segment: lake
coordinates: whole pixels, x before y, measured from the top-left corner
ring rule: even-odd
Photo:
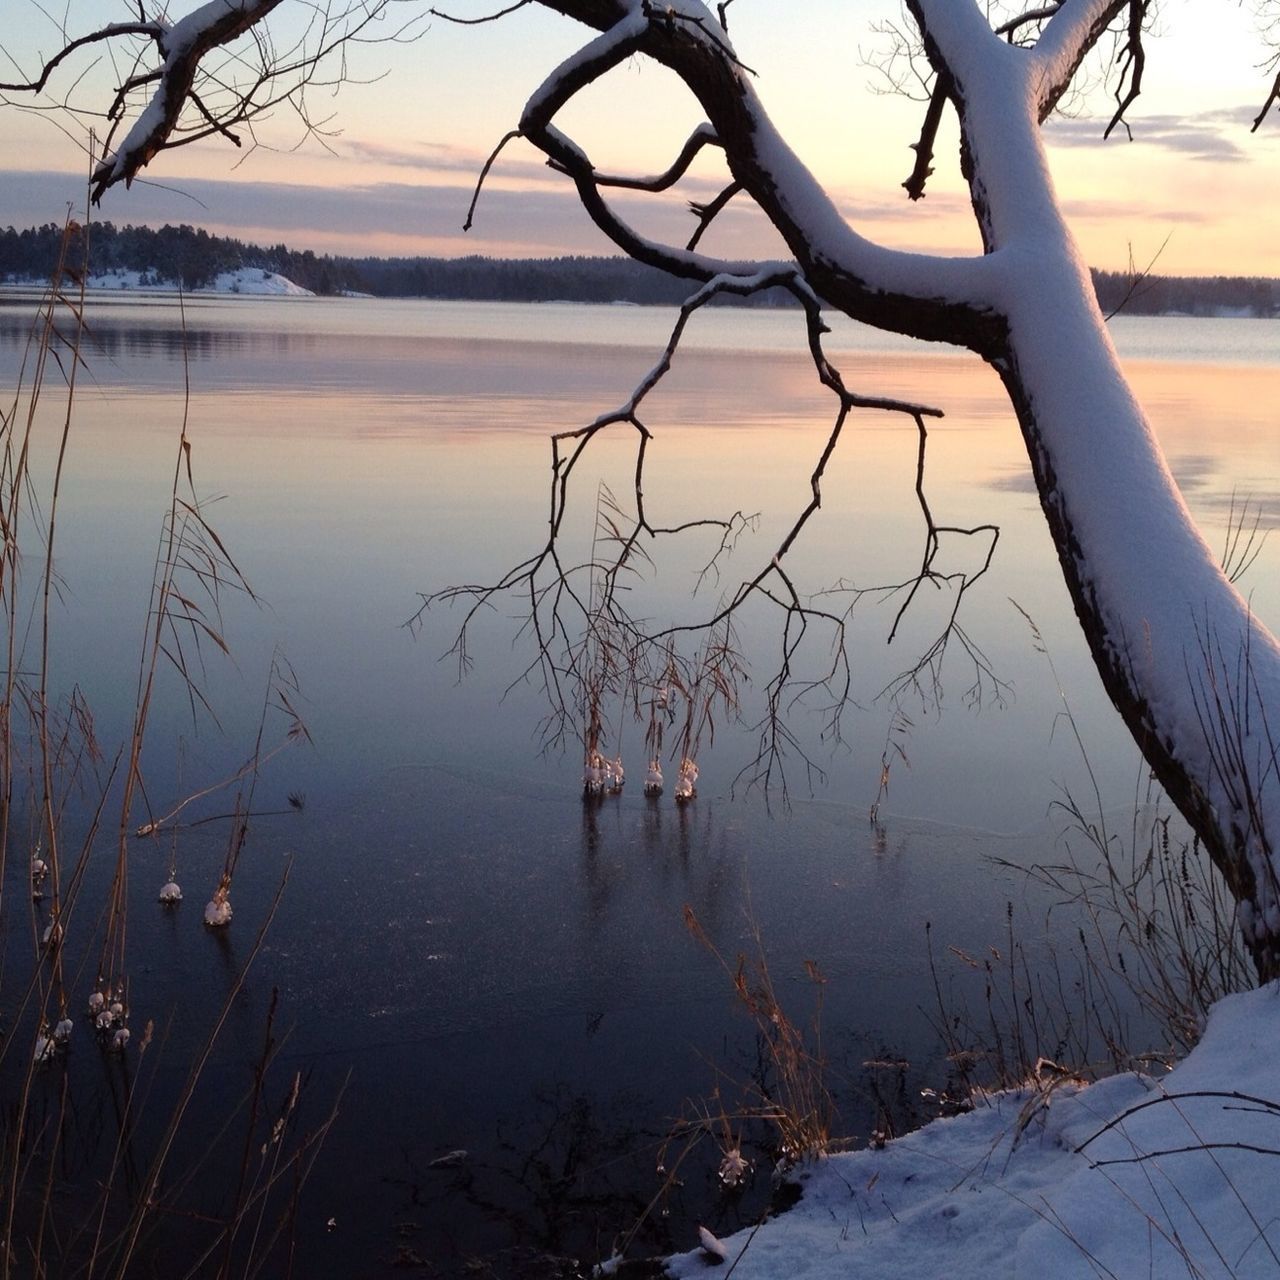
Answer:
[[[686,905],[727,960],[764,951],[782,1004],[807,1026],[816,994],[804,961],[821,966],[823,1038],[844,1129],[864,1140],[887,1106],[929,1114],[917,1091],[946,1077],[929,946],[947,992],[970,981],[949,947],[980,957],[1007,945],[1009,902],[1035,956],[1044,954],[1043,902],[1014,871],[1082,846],[1059,802],[1069,793],[1125,830],[1148,795],[1145,771],[1091,669],[1032,489],[1017,428],[995,376],[971,358],[837,322],[827,347],[853,390],[936,405],[946,413],[930,430],[924,488],[938,524],[1000,527],[993,567],[966,594],[960,620],[982,667],[950,645],[936,696],[878,697],[938,634],[952,597],[927,589],[888,645],[900,600],[869,589],[910,580],[923,555],[914,422],[898,415],[855,414],[823,478],[823,507],[787,559],[800,591],[867,588],[849,617],[852,682],[841,742],[825,739],[821,697],[791,710],[790,803],[742,785],[758,736],[725,722],[700,742],[698,798],[679,804],[641,795],[646,732],[609,701],[605,727],[629,767],[624,793],[583,805],[581,747],[539,752],[545,701],[535,683],[512,683],[533,656],[513,598],[479,618],[464,680],[448,656],[462,613],[436,607],[411,631],[422,593],[495,579],[546,541],[551,433],[579,427],[623,402],[660,353],[674,317],[650,308],[212,297],[93,298],[58,512],[49,687],[83,692],[108,762],[129,733],[156,552],[186,406],[193,475],[212,524],[259,598],[225,597],[221,627],[232,657],[206,642],[199,682],[221,725],[192,710],[171,670],[161,670],[134,823],[236,773],[253,748],[273,653],[288,657],[309,736],[263,766],[226,932],[205,930],[200,914],[222,868],[225,820],[130,844],[128,930],[131,1059],[101,1056],[79,1026],[68,1058],[37,1073],[32,1090],[48,1122],[67,1074],[75,1103],[60,1157],[66,1182],[88,1201],[124,1117],[125,1204],[289,865],[280,907],[216,1045],[162,1181],[168,1205],[146,1239],[163,1274],[184,1274],[243,1167],[267,1181],[270,1164],[227,1118],[248,1089],[278,992],[267,1112],[302,1078],[298,1133],[339,1109],[290,1218],[300,1276],[377,1276],[426,1262],[453,1276],[478,1257],[504,1276],[559,1254],[603,1258],[657,1192],[671,1123],[719,1088],[724,1103],[757,1069],[755,1034],[718,962],[684,927]],[[696,316],[670,375],[647,402],[646,508],[664,526],[739,511],[759,518],[695,598],[689,595],[715,536],[694,530],[633,583],[636,616],[688,622],[765,565],[803,506],[835,409],[813,374],[797,314],[715,307]],[[1268,530],[1280,521],[1280,326],[1265,321],[1118,318],[1113,336],[1195,516],[1215,546],[1246,497]],[[723,1232],[759,1213],[767,1185],[742,1198],[717,1194],[713,1143],[652,1211],[633,1251],[692,1247],[698,1221]],[[619,426],[591,445],[566,531],[585,559],[601,482],[624,500],[632,485],[635,434]],[[108,815],[85,873],[85,907],[67,929],[76,1017],[92,984],[117,817]],[[742,689],[741,721],[755,724],[780,651],[776,616],[749,609],[735,639],[756,678]],[[1280,622],[1280,542],[1269,540],[1241,584],[1264,622]],[[0,293],[0,388],[14,386],[33,306]],[[39,912],[6,920],[6,973],[28,973]],[[50,477],[62,407],[51,383],[41,409],[35,473]],[[987,541],[950,538],[937,567],[976,572]],[[222,789],[183,810],[187,822],[227,813],[233,791]],[[8,861],[8,902],[25,903],[26,845]],[[96,791],[68,799],[70,828],[85,830]],[[155,901],[172,868],[187,897],[176,910]],[[1078,923],[1057,914],[1050,938],[1067,947]],[[15,1052],[0,1065],[11,1088],[27,1068]],[[805,672],[830,660],[819,643],[801,652]],[[288,718],[270,713],[263,742],[279,742]],[[10,1023],[20,993],[13,978],[0,989]],[[1065,697],[1087,752],[1087,767],[1063,714]],[[885,754],[893,765],[873,824]],[[154,1042],[135,1054],[147,1019]]]

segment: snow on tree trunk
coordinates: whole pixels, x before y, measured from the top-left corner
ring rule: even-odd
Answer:
[[[1262,979],[1280,976],[1280,893],[1273,833],[1280,829],[1276,734],[1268,716],[1280,712],[1280,649],[1227,578],[1193,522],[1145,416],[1126,383],[1095,299],[1091,278],[1057,206],[1039,135],[1049,57],[992,41],[989,29],[963,31],[962,7],[924,3],[927,34],[955,80],[971,189],[989,253],[1005,282],[997,301],[1007,326],[1003,352],[989,358],[1010,394],[1024,435],[1041,500],[1074,605],[1104,685],[1158,779],[1207,847],[1237,901],[1239,923]]]
[[[1011,308],[1008,357],[994,362],[1009,392],[1024,434],[1040,497],[1075,608],[1106,690],[1163,787],[1205,843],[1240,906],[1239,921],[1262,978],[1280,976],[1280,902],[1271,833],[1277,829],[1276,744],[1267,714],[1280,706],[1280,649],[1225,577],[1190,517],[1147,422],[1130,393],[1094,306],[1071,281],[1070,263],[1041,264],[1020,304]]]

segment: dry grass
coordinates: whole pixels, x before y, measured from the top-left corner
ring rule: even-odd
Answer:
[[[764,1069],[742,1086],[746,1097],[738,1114],[767,1122],[775,1130],[777,1159],[784,1168],[829,1151],[837,1115],[834,1100],[826,1082],[827,1063],[822,1043],[822,1016],[825,979],[815,961],[805,961],[805,973],[814,993],[814,1007],[807,1030],[793,1021],[780,1001],[759,936],[754,960],[740,953],[731,964],[714,944],[689,906],[684,907],[684,920],[690,935],[713,956],[730,979],[738,1003],[755,1024]],[[721,1121],[719,1127],[725,1133],[730,1132]]]
[[[1252,965],[1235,924],[1234,903],[1218,872],[1177,818],[1162,812],[1154,783],[1136,797],[1131,814],[1119,829],[1113,826],[1085,744],[1043,638],[1033,619],[1024,615],[1061,695],[1060,722],[1075,741],[1088,785],[1088,804],[1068,791],[1055,808],[1065,820],[1062,860],[1028,868],[997,859],[996,866],[1024,877],[1050,900],[1047,924],[1070,920],[1070,945],[1030,944],[1038,931],[1015,921],[1013,903],[1008,904],[1006,938],[977,956],[950,947],[951,960],[982,985],[980,1000],[964,1002],[945,991],[930,937],[929,946],[936,1000],[934,1018],[954,1074],[942,1094],[952,1106],[985,1089],[1170,1065],[1197,1044],[1211,1006],[1223,996],[1255,985]]]
[[[10,402],[0,410],[0,594],[6,650],[0,704],[0,858],[22,859],[6,869],[0,932],[13,939],[0,979],[5,1034],[0,1049],[6,1104],[0,1127],[0,1278],[136,1274],[157,1234],[169,1233],[201,1171],[174,1168],[175,1141],[196,1104],[203,1071],[276,911],[278,892],[251,950],[235,972],[175,1099],[159,1066],[166,1033],[132,1006],[131,969],[142,962],[130,940],[129,868],[139,836],[175,832],[186,804],[225,785],[238,788],[221,879],[227,889],[243,848],[260,769],[275,752],[307,735],[296,710],[296,682],[282,657],[273,661],[257,736],[249,760],[230,780],[197,791],[159,817],[151,808],[143,763],[149,723],[165,672],[195,717],[216,720],[204,682],[206,654],[230,654],[220,615],[226,593],[253,594],[198,498],[184,413],[154,574],[128,740],[104,755],[85,695],[52,669],[51,640],[63,585],[57,570],[64,469],[73,456],[78,383],[88,365],[84,282],[90,231],[68,221],[59,261],[36,315]],[[220,1122],[206,1154],[227,1162],[227,1144],[239,1150],[236,1190],[223,1217],[191,1218],[182,1233],[191,1258],[169,1261],[167,1274],[254,1275],[272,1258],[272,1274],[288,1274],[298,1197],[334,1111],[303,1131],[302,1080],[277,1083],[274,1001],[251,1087],[242,1099],[219,1099]],[[105,876],[96,872],[107,812],[118,814]],[[283,741],[272,747],[264,738],[269,714],[287,719]],[[134,814],[141,804],[148,812],[140,830]]]

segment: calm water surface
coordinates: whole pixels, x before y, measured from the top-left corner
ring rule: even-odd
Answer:
[[[512,607],[483,621],[466,681],[444,660],[458,617],[434,612],[416,640],[403,626],[424,590],[491,579],[533,549],[545,531],[548,436],[619,404],[657,357],[673,317],[653,308],[202,298],[187,302],[95,298],[59,525],[54,682],[83,688],[108,745],[126,734],[156,543],[177,447],[186,356],[194,472],[217,528],[264,604],[228,601],[225,624],[235,661],[210,661],[206,686],[224,727],[195,730],[172,680],[157,711],[144,768],[156,810],[236,768],[249,750],[272,651],[284,651],[298,674],[314,748],[295,748],[270,762],[258,807],[282,809],[287,792],[306,793],[303,813],[257,820],[232,891],[237,915],[227,935],[207,935],[198,918],[222,860],[217,824],[184,832],[176,847],[137,843],[130,875],[134,1019],[161,1027],[152,1109],[162,1116],[290,861],[290,881],[264,948],[210,1063],[208,1100],[197,1109],[173,1167],[192,1161],[246,1081],[273,988],[290,1031],[277,1068],[307,1072],[311,1124],[341,1091],[341,1108],[299,1210],[302,1275],[381,1275],[416,1256],[452,1275],[467,1258],[511,1246],[603,1255],[655,1190],[659,1144],[673,1115],[754,1064],[751,1030],[734,1012],[728,978],[682,927],[687,903],[727,957],[763,939],[775,980],[799,1019],[812,1007],[804,959],[823,967],[826,1038],[846,1127],[865,1133],[874,1117],[863,1061],[887,1053],[908,1055],[922,1080],[943,1070],[922,1007],[933,1008],[925,923],[938,950],[1004,945],[1007,901],[1023,902],[1024,886],[990,859],[1025,865],[1061,855],[1064,823],[1053,802],[1086,785],[1079,753],[1057,719],[1068,697],[1109,810],[1131,810],[1146,778],[1089,665],[1032,491],[1015,425],[995,378],[972,359],[840,324],[828,343],[852,388],[944,408],[930,439],[926,486],[938,522],[1001,526],[995,565],[967,600],[963,623],[1005,686],[968,706],[973,667],[948,654],[941,704],[905,702],[906,724],[876,695],[934,635],[947,602],[924,600],[889,647],[895,605],[868,598],[854,611],[855,684],[843,744],[822,744],[819,715],[800,709],[793,723],[827,774],[810,791],[801,770],[790,810],[732,791],[752,735],[726,729],[702,753],[699,798],[686,808],[641,797],[642,733],[614,723],[632,778],[623,796],[584,811],[575,754],[539,756],[537,690],[506,687],[525,660]],[[664,524],[735,508],[761,517],[724,571],[727,588],[762,565],[802,506],[833,412],[805,357],[797,316],[721,309],[699,315],[669,379],[647,405],[652,445],[645,500]],[[1265,321],[1117,320],[1114,337],[1198,522],[1221,544],[1231,508],[1248,495],[1268,529],[1280,521],[1280,327]],[[793,558],[805,590],[901,582],[917,569],[923,536],[913,498],[917,438],[912,423],[868,414],[842,442],[826,477],[824,509]],[[745,1209],[716,1198],[703,1168],[654,1220],[648,1247],[688,1247],[695,1219],[728,1229]],[[648,606],[685,618],[698,544],[664,562]],[[87,1116],[109,1109],[118,1084],[85,1039],[71,1061]],[[1243,584],[1265,621],[1280,622],[1280,545],[1270,541]],[[627,492],[631,442],[606,439],[579,491],[588,517],[598,479]],[[14,384],[30,307],[0,298],[0,387]],[[741,645],[762,672],[777,648],[768,616],[745,618]],[[887,740],[901,747],[878,829],[867,823]],[[153,901],[174,855],[188,901],[166,914]],[[958,540],[946,564],[975,568],[982,553]],[[1018,608],[1033,616],[1053,657],[1056,681]],[[89,1152],[96,1124],[85,1120],[74,1149]],[[431,1162],[458,1148],[468,1160],[442,1170]],[[180,1226],[155,1246],[181,1252]],[[226,797],[211,797],[197,816],[223,812]],[[208,1178],[188,1198],[218,1197]]]

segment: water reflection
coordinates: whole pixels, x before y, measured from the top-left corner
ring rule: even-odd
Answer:
[[[949,685],[943,714],[917,712],[879,827],[868,824],[890,713],[874,697],[928,627],[887,646],[884,611],[854,616],[860,699],[822,800],[775,813],[729,792],[749,742],[718,736],[691,806],[641,797],[637,759],[624,795],[581,805],[578,760],[539,759],[529,732],[543,710],[534,692],[509,685],[513,621],[498,616],[477,636],[471,680],[436,662],[458,620],[439,616],[417,644],[399,626],[423,589],[485,578],[520,559],[545,528],[546,431],[576,425],[622,399],[652,360],[671,317],[608,309],[290,306],[192,301],[185,333],[195,383],[190,418],[198,481],[221,502],[217,525],[270,609],[228,606],[236,667],[213,669],[210,689],[228,732],[196,741],[185,771],[223,777],[240,763],[261,702],[260,674],[279,642],[301,676],[317,750],[283,757],[263,787],[310,796],[305,815],[257,822],[236,882],[236,924],[211,936],[197,926],[202,893],[216,882],[222,847],[215,835],[183,834],[178,863],[188,902],[166,915],[152,901],[168,863],[156,847],[137,845],[131,939],[144,958],[132,1001],[166,1031],[155,1113],[173,1096],[292,854],[292,880],[254,977],[233,1011],[211,1078],[226,1098],[241,1091],[273,987],[296,1023],[279,1065],[310,1072],[321,1111],[354,1070],[339,1121],[311,1180],[298,1255],[306,1273],[368,1274],[444,1250],[569,1249],[573,1229],[593,1248],[653,1192],[653,1148],[668,1118],[715,1084],[715,1062],[750,1077],[755,1046],[722,973],[681,924],[688,903],[726,957],[763,943],[787,999],[805,995],[804,960],[821,962],[834,1052],[855,1080],[864,1061],[901,1055],[926,1074],[939,1068],[933,1034],[917,1013],[931,998],[925,936],[977,953],[1005,935],[1005,906],[1023,887],[985,863],[994,854],[1017,866],[1062,855],[1048,807],[1082,772],[1074,747],[1054,728],[1062,697],[1008,596],[1033,614],[1047,640],[1109,801],[1130,805],[1145,776],[1091,669],[1026,474],[1022,445],[995,378],[977,363],[838,333],[858,389],[943,404],[949,415],[931,436],[927,484],[939,520],[1002,525],[1000,557],[971,618],[973,633],[1018,695],[1005,709],[966,714]],[[59,566],[69,591],[55,607],[55,671],[85,688],[108,742],[126,732],[154,549],[182,416],[181,334],[171,308],[114,303],[92,321],[98,349],[67,475]],[[705,511],[708,495],[763,515],[725,579],[733,583],[770,554],[801,502],[832,415],[788,316],[712,316],[652,405],[655,470],[646,496],[665,523]],[[1232,489],[1275,501],[1280,370],[1268,355],[1258,367],[1136,362],[1132,370],[1198,517],[1216,533]],[[919,558],[914,432],[878,415],[861,415],[830,465],[822,515],[795,564],[814,589],[846,576],[910,574]],[[122,1078],[88,1052],[74,1061],[77,1160],[112,1146]],[[158,752],[145,763],[150,792],[167,803],[183,794],[173,743],[190,728],[181,708],[157,708]],[[842,1085],[845,1123],[866,1130],[913,1077],[892,1066],[878,1089]],[[1279,546],[1269,544],[1250,581],[1262,617],[1280,616]],[[599,475],[625,491],[634,454],[624,439],[601,447]],[[0,381],[11,382],[22,326],[0,307]],[[654,1240],[686,1244],[693,1185]],[[654,609],[685,599],[684,564],[671,564],[677,585],[653,590]],[[752,621],[742,643],[767,662],[770,632]],[[798,711],[796,731],[816,741],[821,722]],[[723,351],[738,336],[755,352],[746,362]],[[1223,340],[1213,327],[1197,329],[1196,351]],[[199,1117],[189,1156],[219,1117]],[[432,1168],[458,1148],[468,1161]]]

